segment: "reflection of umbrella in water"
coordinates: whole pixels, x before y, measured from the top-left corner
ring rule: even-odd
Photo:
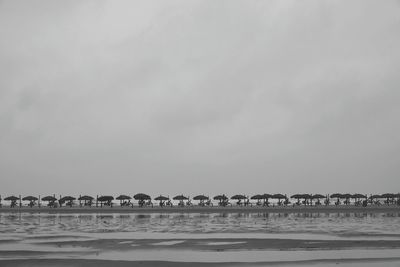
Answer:
[[[151,197],[148,195],[143,193],[139,193],[135,195],[134,194],[134,199],[137,200],[151,200]]]

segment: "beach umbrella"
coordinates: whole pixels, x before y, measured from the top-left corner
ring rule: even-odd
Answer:
[[[36,201],[39,199],[37,197],[31,196],[27,196],[21,199],[24,201]]]
[[[381,195],[377,194],[373,195],[372,196],[371,194],[370,199],[375,199],[382,198]]]
[[[367,196],[362,194],[356,193],[357,194],[353,194],[352,197],[352,198],[357,199],[363,198],[367,198]]]
[[[101,202],[105,202],[114,200],[114,197],[112,196],[101,196],[96,199]]]
[[[329,197],[334,198],[343,198],[343,194],[337,193],[333,194]]]
[[[93,197],[86,195],[82,196],[77,199],[80,201],[90,201],[94,199]]]
[[[381,197],[384,198],[388,198],[386,199],[392,198],[396,195],[392,193],[384,193],[386,194],[382,194]]]
[[[11,196],[4,198],[4,200],[9,201],[15,201],[19,200],[19,197],[14,196]]]
[[[44,197],[40,200],[45,201],[49,201],[50,202],[58,200],[53,196],[46,196]]]
[[[125,195],[121,195],[117,197],[116,196],[116,200],[120,200],[120,201],[124,200],[128,200],[133,199],[129,196]]]
[[[153,199],[157,201],[162,201],[169,200],[169,198],[161,195],[155,198]]]
[[[198,195],[194,197],[193,200],[201,200],[199,201],[207,200],[210,198],[204,195]]]
[[[262,195],[264,199],[268,199],[273,197],[273,195],[265,193],[265,194]]]
[[[140,193],[136,194],[133,196],[135,200],[151,200],[151,197],[148,195],[143,193]]]
[[[189,198],[182,195],[178,195],[174,197],[173,196],[173,200],[177,200],[181,201],[186,200]]]
[[[77,198],[70,196],[65,196],[61,198],[60,197],[59,201],[63,202],[72,201],[73,201]]]
[[[264,196],[260,194],[257,194],[253,196],[250,198],[253,200],[259,200],[264,199]]]
[[[295,194],[291,196],[291,198],[298,199],[303,198],[303,194]]]
[[[231,197],[231,199],[238,200],[247,199],[247,197],[243,195],[235,195]]]
[[[218,195],[213,198],[215,200],[224,201],[222,200],[226,200],[229,198],[227,196],[223,195]]]
[[[311,196],[312,199],[316,199],[325,198],[327,197],[321,194],[315,194]]]
[[[277,199],[280,199],[278,200],[282,199],[286,199],[286,196],[282,194],[276,194],[272,195],[272,198]]]

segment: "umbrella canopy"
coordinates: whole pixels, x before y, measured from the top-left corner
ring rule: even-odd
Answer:
[[[53,196],[46,196],[41,199],[43,201],[56,201],[57,199]]]
[[[153,200],[159,201],[168,200],[169,200],[169,198],[161,195],[157,197]]]
[[[207,200],[210,198],[204,195],[198,195],[194,197],[193,200]]]
[[[182,195],[178,195],[174,197],[173,196],[173,200],[186,200],[189,198]]]
[[[333,194],[329,197],[334,198],[343,198],[343,194],[337,193]]]
[[[37,197],[31,196],[27,196],[21,199],[24,201],[36,201],[39,199]]]
[[[374,199],[378,198],[382,198],[382,196],[378,194],[374,194],[376,195],[373,195],[369,198],[373,199],[376,198]]]
[[[149,200],[152,198],[148,195],[143,193],[140,193],[136,194],[133,196],[135,200]]]
[[[14,196],[11,196],[4,198],[4,200],[9,201],[14,201],[19,200],[19,197]]]
[[[97,200],[101,202],[110,201],[114,200],[114,197],[112,196],[99,196]]]
[[[353,194],[352,197],[353,198],[357,199],[362,198],[367,198],[367,196],[362,194],[356,193],[357,194]]]
[[[276,194],[272,195],[272,198],[279,199],[284,199],[287,197],[285,195],[281,194]]]
[[[291,198],[300,199],[298,198],[303,198],[303,194],[295,194],[291,196]]]
[[[115,198],[118,200],[126,200],[133,199],[129,196],[125,195],[121,195]]]
[[[65,196],[63,197],[58,201],[64,202],[68,201],[72,201],[76,199],[75,197],[69,196]]]
[[[235,195],[230,198],[236,200],[247,199],[247,197],[243,195]]]
[[[223,200],[227,200],[229,198],[227,196],[223,195],[218,195],[213,198],[215,200],[221,200],[219,201]]]
[[[252,196],[251,199],[254,200],[259,200],[264,199],[264,196],[260,194],[259,194]]]
[[[89,201],[95,199],[93,197],[86,195],[79,197],[78,200],[83,201]]]
[[[342,197],[343,198],[347,199],[352,198],[352,194],[346,193],[348,194],[343,194]]]
[[[263,198],[266,199],[272,198],[273,196],[273,195],[265,193],[264,195],[263,193]]]
[[[384,198],[394,198],[395,196],[395,194],[389,193],[384,193],[386,194],[382,194],[381,197]]]
[[[327,197],[321,194],[314,194],[313,196],[312,194],[312,199],[316,199],[325,198]]]

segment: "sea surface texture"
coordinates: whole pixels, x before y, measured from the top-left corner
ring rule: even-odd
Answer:
[[[29,259],[107,260],[138,262],[152,261],[186,263],[194,262],[208,265],[228,263],[251,265],[306,265],[310,263],[326,266],[341,264],[343,266],[374,266],[383,262],[388,266],[400,266],[400,213],[220,213],[186,213],[105,214],[2,213],[0,217],[0,264]]]

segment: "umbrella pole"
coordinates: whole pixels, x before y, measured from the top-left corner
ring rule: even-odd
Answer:
[[[38,202],[38,206],[40,209],[41,205],[40,203],[41,201],[41,196],[39,194]]]
[[[21,196],[20,194],[19,196],[19,203],[20,209],[22,207]]]

